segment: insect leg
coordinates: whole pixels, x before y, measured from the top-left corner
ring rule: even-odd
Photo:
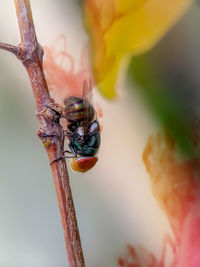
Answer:
[[[45,107],[55,112],[56,114],[57,115],[61,118],[65,118],[65,117],[62,113],[51,107],[47,105],[45,105]]]
[[[39,138],[40,137],[44,137],[44,138],[46,137],[50,137],[55,138],[53,137],[58,137],[58,135],[51,135],[43,133],[38,133]]]
[[[73,154],[71,151],[67,150],[66,150],[62,153],[68,153]]]
[[[70,137],[74,136],[72,135],[74,134],[68,131],[64,130],[64,132],[63,130],[64,136]]]
[[[68,145],[71,151],[74,156],[73,155],[74,158],[77,157],[77,152],[75,148],[74,147],[70,141],[69,145]],[[71,156],[71,158],[72,158],[72,157]]]
[[[73,154],[72,156],[65,156],[63,155],[53,160],[50,164],[50,165],[56,161],[60,160],[61,159],[72,158],[76,158],[77,157],[77,153],[76,150],[71,143],[69,143],[69,147],[71,150],[71,152],[67,150],[66,149],[63,153],[67,152]]]

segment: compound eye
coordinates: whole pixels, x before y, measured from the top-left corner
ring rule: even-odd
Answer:
[[[88,134],[91,135],[92,135],[96,134],[99,130],[99,123],[95,120],[91,125],[89,129],[89,130]]]

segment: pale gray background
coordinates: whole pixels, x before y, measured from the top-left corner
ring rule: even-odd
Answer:
[[[133,97],[124,89],[124,96],[114,103],[110,103],[105,100],[96,91],[95,100],[102,107],[104,115],[101,121],[103,125],[102,144],[99,155],[99,162],[93,170],[83,175],[70,172],[71,183],[77,214],[85,257],[86,267],[112,267],[117,266],[117,258],[125,253],[125,243],[135,244],[140,243],[156,254],[160,254],[163,235],[168,228],[167,220],[152,195],[148,178],[141,157],[148,136],[155,131],[156,127],[147,111],[140,102],[137,94]],[[33,97],[27,75],[23,67],[14,56],[0,50],[0,199],[0,267],[62,267],[67,266],[65,247],[54,187],[46,154],[36,135],[37,125],[34,108]],[[47,45],[54,41],[59,35],[65,33],[67,37],[69,50],[76,58],[87,38],[83,28],[80,10],[77,1],[63,0],[35,0],[31,2],[38,38],[41,44]],[[194,88],[199,88],[199,41],[199,8],[193,8],[175,28],[170,32],[156,49],[166,65],[167,55],[178,49],[181,57],[176,60],[198,85]],[[6,42],[17,44],[19,40],[18,30],[13,1],[1,0],[0,23],[0,40]],[[188,40],[180,50],[179,45],[174,48],[173,42],[181,42]]]

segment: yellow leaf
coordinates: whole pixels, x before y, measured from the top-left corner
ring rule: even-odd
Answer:
[[[86,26],[90,35],[92,50],[92,60],[94,75],[96,81],[102,94],[108,98],[112,98],[116,96],[116,92],[115,88],[120,65],[125,58],[128,63],[127,57],[144,52],[151,48],[169,29],[180,17],[183,14],[193,1],[194,0],[85,0],[84,4],[85,18]]]

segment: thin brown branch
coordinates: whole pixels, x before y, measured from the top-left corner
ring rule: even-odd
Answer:
[[[0,48],[8,51],[16,55],[21,61],[27,70],[31,83],[35,100],[37,116],[39,121],[39,129],[38,134],[47,152],[50,162],[62,155],[63,155],[63,149],[64,143],[62,126],[60,125],[59,120],[55,112],[46,106],[50,106],[54,109],[60,111],[60,106],[58,106],[50,96],[43,69],[42,63],[43,53],[43,49],[38,43],[36,36],[29,0],[14,0],[18,22],[21,39],[21,44],[17,47],[7,44],[0,43]],[[65,160],[61,159],[51,164],[52,173],[58,200],[64,234],[69,265],[71,267],[85,267],[84,260],[79,233],[73,201],[67,168]]]
[[[32,46],[37,46],[37,41],[32,14],[30,3],[30,1],[28,0],[20,1],[22,0],[14,0],[19,28],[21,38],[21,42],[24,44]]]
[[[19,50],[18,46],[16,46],[9,44],[0,42],[0,49],[11,52],[12,53],[17,56],[19,52]]]

